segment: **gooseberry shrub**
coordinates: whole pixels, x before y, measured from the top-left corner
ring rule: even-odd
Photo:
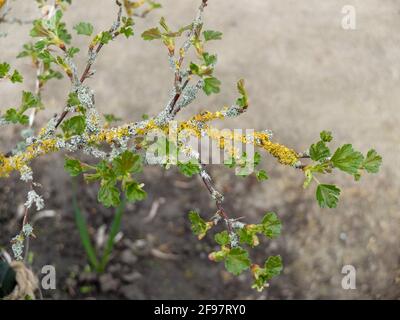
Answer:
[[[207,51],[208,42],[222,40],[222,32],[206,29],[203,22],[203,15],[207,6],[212,5],[213,0],[201,0],[194,20],[175,30],[170,27],[166,18],[162,17],[158,25],[140,34],[143,41],[151,41],[166,47],[168,65],[173,70],[170,99],[157,115],[146,116],[136,121],[116,126],[115,122],[123,120],[111,114],[101,115],[96,108],[93,90],[84,81],[96,75],[93,67],[104,46],[110,45],[116,37],[126,37],[128,42],[135,36],[134,21],[143,18],[152,11],[161,7],[159,3],[149,0],[133,1],[127,0],[116,1],[116,18],[108,30],[98,30],[89,22],[83,21],[69,28],[63,20],[71,1],[65,0],[36,0],[42,16],[34,21],[30,32],[31,42],[24,44],[18,58],[29,59],[37,70],[35,91],[31,92],[24,91],[17,106],[5,110],[0,116],[0,126],[19,125],[23,139],[12,151],[0,153],[0,177],[7,178],[14,171],[19,172],[21,179],[26,182],[28,190],[21,230],[11,241],[15,259],[23,259],[25,241],[35,234],[29,222],[29,211],[44,209],[44,199],[38,192],[38,183],[34,180],[31,165],[32,161],[47,154],[63,151],[66,153],[64,168],[73,178],[82,175],[88,183],[98,183],[98,201],[106,207],[119,207],[123,201],[137,202],[145,199],[147,194],[137,177],[144,165],[157,164],[167,169],[175,165],[183,175],[190,177],[198,175],[204,183],[205,189],[215,202],[216,212],[202,215],[196,211],[191,211],[188,216],[193,233],[201,240],[221,223],[226,229],[213,235],[218,249],[208,254],[210,260],[224,263],[226,270],[237,276],[249,269],[254,279],[253,288],[262,291],[271,279],[279,274],[283,268],[281,256],[269,256],[262,265],[252,261],[248,250],[260,245],[260,238],[274,239],[281,234],[281,223],[276,213],[267,211],[259,223],[247,223],[246,218],[234,219],[224,208],[224,195],[218,191],[201,156],[187,141],[191,138],[207,137],[228,155],[225,165],[241,176],[255,175],[260,182],[268,179],[267,171],[258,168],[263,155],[258,152],[241,152],[232,140],[270,154],[281,164],[292,168],[304,175],[304,188],[315,186],[315,196],[320,208],[333,208],[337,206],[341,190],[336,185],[320,182],[320,178],[339,170],[348,174],[358,181],[364,173],[377,173],[382,161],[381,157],[373,148],[364,155],[349,144],[345,144],[334,150],[329,146],[334,137],[330,131],[321,131],[319,139],[304,152],[300,152],[274,141],[271,130],[253,131],[249,134],[226,132],[211,125],[215,121],[238,117],[249,109],[250,102],[244,79],[237,82],[238,99],[229,107],[224,107],[216,111],[203,111],[184,121],[176,122],[175,117],[181,110],[189,107],[201,93],[208,96],[220,93],[221,81],[216,77],[217,54]],[[51,119],[40,129],[35,129],[35,116],[47,106],[41,95],[47,83],[65,77],[70,80],[71,86],[61,111]],[[81,50],[73,45],[73,34],[88,39],[87,61],[83,70],[79,71],[74,60]],[[0,62],[0,77],[2,81],[22,82],[24,77],[7,62]],[[93,160],[87,163],[77,156],[78,152],[91,156]],[[155,132],[162,135],[165,139],[153,139]],[[157,156],[147,156],[156,149]]]

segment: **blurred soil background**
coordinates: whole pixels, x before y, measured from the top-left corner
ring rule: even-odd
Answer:
[[[337,210],[319,209],[314,198],[314,188],[303,190],[301,172],[280,165],[269,155],[263,163],[271,179],[260,184],[252,178],[243,179],[219,165],[211,169],[218,187],[226,194],[226,207],[233,217],[247,216],[245,222],[258,222],[266,211],[275,211],[283,221],[282,236],[275,241],[264,241],[253,255],[261,263],[268,255],[281,253],[285,266],[283,274],[272,281],[269,289],[260,294],[251,290],[249,274],[235,278],[226,273],[222,265],[208,261],[207,255],[215,244],[210,237],[199,242],[191,233],[186,212],[197,207],[206,218],[212,216],[216,209],[198,178],[188,179],[171,170],[149,166],[142,175],[149,196],[144,202],[129,205],[123,218],[122,237],[117,244],[107,272],[100,277],[87,271],[87,263],[73,219],[71,180],[63,170],[63,155],[53,155],[34,161],[35,180],[42,184],[48,218],[38,218],[35,224],[37,239],[31,241],[33,268],[37,273],[44,264],[55,264],[57,272],[57,291],[44,291],[45,298],[54,299],[96,298],[101,299],[237,299],[241,298],[260,299],[379,299],[400,297],[400,159],[399,154],[400,132],[400,2],[395,0],[306,0],[249,0],[245,1],[211,0],[205,12],[205,28],[223,31],[223,40],[210,43],[208,51],[218,53],[219,61],[215,74],[223,83],[221,94],[200,98],[178,117],[182,120],[204,108],[214,110],[234,101],[237,95],[235,87],[237,79],[246,78],[252,106],[244,116],[222,124],[231,128],[272,129],[275,140],[302,151],[318,139],[320,130],[328,129],[334,133],[334,146],[349,142],[364,153],[372,146],[384,157],[384,163],[380,174],[364,176],[358,184],[350,177],[340,173],[323,181],[338,184],[343,190]],[[127,121],[138,119],[144,114],[154,115],[166,104],[173,79],[164,48],[160,43],[141,41],[140,33],[155,25],[162,14],[175,27],[192,22],[199,0],[161,0],[164,8],[150,14],[146,19],[135,19],[135,38],[127,40],[121,37],[103,49],[96,62],[96,75],[87,82],[95,91],[97,108],[103,113],[112,113]],[[15,59],[23,44],[29,40],[30,25],[0,24],[0,32],[9,34],[0,38],[0,59],[21,70],[26,80],[22,85],[0,84],[0,111],[19,103],[21,89],[34,91],[34,71],[27,59]],[[19,228],[21,209],[28,188],[14,176],[0,181],[0,244],[9,250],[9,241]],[[112,0],[76,0],[65,15],[71,32],[73,25],[81,21],[91,22],[97,31],[107,30],[115,18],[116,6]],[[97,187],[80,182],[78,200],[82,211],[87,215],[93,237],[98,239],[102,229],[111,222],[114,211],[100,206],[96,199]],[[38,126],[61,110],[69,90],[69,81],[52,81],[43,94],[48,110],[38,115]],[[28,20],[37,17],[35,1],[12,0],[10,16]],[[357,9],[357,30],[346,31],[341,28],[342,6],[351,4]],[[348,263],[357,269],[357,290],[343,290],[341,269]],[[9,150],[19,140],[19,128],[2,129],[0,140],[1,151]],[[81,48],[77,64],[83,68],[88,38],[75,36],[74,45]],[[160,208],[151,222],[145,223],[151,209],[157,202]]]

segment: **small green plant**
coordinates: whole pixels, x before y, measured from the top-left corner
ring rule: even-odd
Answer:
[[[121,221],[125,208],[125,201],[123,200],[116,209],[110,228],[107,241],[105,244],[105,246],[101,256],[97,251],[90,238],[89,228],[86,219],[84,215],[81,211],[79,207],[77,202],[76,195],[74,195],[73,200],[73,205],[75,220],[80,236],[81,241],[91,267],[91,269],[98,273],[104,273],[110,260],[111,255],[114,247],[116,237],[121,228]]]
[[[217,190],[205,162],[198,151],[188,142],[191,138],[208,139],[217,146],[218,151],[223,150],[226,157],[223,163],[243,178],[254,174],[260,182],[268,180],[267,172],[260,168],[262,155],[253,149],[269,154],[281,164],[296,170],[305,177],[304,188],[310,187],[312,182],[316,183],[315,196],[320,208],[337,208],[341,190],[336,186],[319,180],[338,170],[353,176],[357,182],[365,173],[377,173],[383,160],[373,148],[364,155],[349,144],[344,144],[335,150],[328,147],[333,138],[329,131],[321,131],[319,140],[302,153],[275,141],[271,130],[265,129],[242,133],[218,129],[211,122],[238,117],[250,109],[250,99],[243,79],[237,82],[238,99],[229,105],[212,111],[203,111],[184,121],[176,122],[177,114],[192,104],[202,92],[207,96],[220,93],[222,84],[216,74],[218,55],[207,50],[208,43],[222,39],[222,32],[204,29],[203,15],[206,7],[214,1],[201,0],[196,16],[191,22],[174,30],[163,16],[158,25],[143,32],[141,36],[144,41],[158,42],[165,47],[172,80],[169,99],[158,114],[145,116],[141,119],[113,126],[120,119],[110,114],[101,115],[96,108],[93,90],[84,82],[95,74],[93,67],[103,47],[110,44],[115,38],[123,36],[130,40],[134,35],[134,17],[143,17],[161,5],[151,0],[117,2],[117,18],[108,30],[98,30],[89,22],[83,21],[72,27],[76,34],[88,39],[88,53],[85,66],[80,73],[75,60],[81,50],[72,45],[74,39],[62,17],[71,1],[57,0],[55,5],[51,5],[45,0],[38,0],[39,7],[45,12],[44,16],[34,21],[30,34],[32,41],[24,45],[18,58],[30,58],[37,71],[35,93],[23,92],[19,107],[9,108],[0,118],[0,125],[21,125],[23,139],[14,150],[0,154],[0,177],[7,177],[14,171],[18,171],[29,188],[21,231],[12,241],[12,248],[16,259],[21,259],[25,240],[31,236],[33,230],[28,221],[29,211],[33,206],[40,211],[44,206],[44,198],[38,194],[31,167],[32,161],[45,155],[61,151],[66,152],[65,169],[73,177],[82,175],[86,181],[98,185],[98,201],[107,207],[118,207],[105,251],[100,260],[91,244],[86,223],[75,201],[75,215],[82,241],[90,263],[96,271],[102,272],[107,265],[116,233],[120,226],[124,201],[142,201],[146,196],[144,186],[137,178],[143,166],[153,164],[159,165],[166,169],[175,166],[186,176],[200,176],[208,193],[215,202],[216,210],[208,214],[206,219],[194,210],[188,214],[193,232],[201,239],[219,224],[226,229],[213,235],[218,249],[208,255],[212,261],[223,262],[227,270],[236,276],[249,269],[254,279],[253,288],[262,291],[271,279],[279,274],[283,268],[281,256],[270,256],[261,264],[253,263],[248,250],[259,245],[263,237],[270,240],[276,238],[281,233],[281,223],[276,213],[267,211],[259,223],[250,223],[232,217],[225,208],[224,195]],[[34,129],[35,115],[47,106],[41,94],[47,82],[67,76],[71,83],[70,93],[65,97],[63,110],[39,130]],[[0,78],[12,82],[20,82],[24,78],[7,63],[1,63]],[[92,161],[85,162],[79,159],[78,152],[91,156]],[[244,153],[237,143],[247,148]]]

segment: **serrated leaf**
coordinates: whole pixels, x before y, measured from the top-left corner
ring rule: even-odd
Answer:
[[[215,65],[217,61],[217,55],[212,55],[206,52],[207,53],[203,53],[203,59],[205,63],[206,66]]]
[[[140,155],[134,153],[130,151],[127,150],[123,152],[123,153],[113,160],[113,166],[115,169],[115,173],[119,176],[124,176],[130,173],[137,173],[141,171],[142,169],[142,163]]]
[[[217,78],[213,77],[209,77],[204,79],[204,84],[203,89],[206,94],[206,95],[210,95],[214,93],[216,93],[215,94],[220,92],[220,87],[221,83]]]
[[[270,256],[266,261],[263,268],[257,265],[252,267],[252,272],[255,279],[252,287],[258,290],[258,291],[262,291],[270,280],[274,277],[279,275],[283,268],[282,259],[279,255],[277,256]]]
[[[261,182],[262,181],[269,179],[269,178],[265,170],[260,170],[256,172],[256,176],[257,180]]]
[[[369,173],[377,173],[382,163],[382,157],[373,149],[372,149],[368,151],[367,155],[362,164],[362,168],[363,168]]]
[[[75,29],[78,35],[82,35],[91,36],[93,33],[93,29],[94,31],[93,25],[87,22],[80,22],[80,23],[74,26],[73,29]]]
[[[333,134],[329,131],[325,131],[325,130],[320,133],[320,137],[323,142],[331,142],[333,138],[332,135]]]
[[[320,141],[315,144],[311,145],[310,150],[309,149],[311,159],[315,161],[321,161],[325,159],[330,156],[330,151],[328,147],[326,145],[324,141]]]
[[[263,233],[267,238],[271,239],[275,238],[280,235],[281,231],[281,226],[282,228],[281,222],[275,213],[271,212],[268,212],[264,217],[261,224],[262,226],[262,231]]]
[[[83,166],[82,166],[80,161],[75,159],[70,158],[66,158],[64,164],[64,169],[69,173],[71,177],[75,177],[80,175],[80,174],[84,172]]]
[[[106,183],[102,184],[98,192],[98,201],[102,203],[106,208],[113,206],[113,207],[117,207],[120,203],[121,201],[120,196],[120,192],[117,188],[116,186],[111,183]]]
[[[255,228],[248,225],[238,230],[237,233],[239,235],[239,239],[240,243],[244,243],[249,245],[252,247],[259,245],[259,240],[257,234],[256,234],[258,230]]]
[[[189,214],[189,219],[191,223],[191,228],[194,234],[198,236],[199,240],[201,240],[205,236],[207,232],[212,226],[210,223],[208,223],[202,219],[198,213],[192,210]]]
[[[226,230],[220,233],[215,234],[214,238],[217,243],[222,246],[227,245],[230,243],[230,238],[228,233]]]
[[[316,196],[318,203],[321,208],[336,208],[339,199],[340,193],[341,192],[339,188],[334,185],[320,184],[319,184],[316,191]]]
[[[14,70],[14,71],[10,78],[11,82],[14,83],[18,82],[21,83],[23,82],[23,78],[21,74],[16,70]]]
[[[332,155],[331,161],[335,167],[345,172],[353,175],[357,173],[364,159],[363,155],[359,152],[354,150],[351,144],[346,144],[341,147],[337,149],[333,156]]]
[[[10,69],[10,65],[7,63],[5,62],[0,64],[0,78],[3,78],[4,77],[9,73]]]
[[[225,261],[225,267],[227,271],[237,276],[241,274],[241,273],[246,270],[250,268],[251,262],[247,251],[240,247],[236,247],[232,249],[231,249],[227,255]]]
[[[203,34],[205,41],[217,40],[221,40],[223,34],[220,32],[219,31],[207,30],[208,31],[204,31]]]
[[[200,173],[200,167],[198,163],[194,163],[191,161],[190,161],[186,163],[178,163],[178,167],[181,173],[187,177],[191,177],[196,174]]]
[[[142,188],[143,185],[139,184],[138,183],[133,181],[134,182],[129,182],[126,184],[125,191],[127,200],[131,202],[141,201],[145,199],[147,196],[147,194]]]
[[[61,127],[65,135],[68,137],[75,135],[81,135],[85,130],[86,124],[85,117],[81,115],[77,116],[75,116],[63,122],[62,126]]]
[[[280,255],[276,256],[270,256],[265,263],[264,267],[266,271],[266,274],[267,278],[271,279],[272,277],[277,276],[280,274],[283,268],[282,259]]]

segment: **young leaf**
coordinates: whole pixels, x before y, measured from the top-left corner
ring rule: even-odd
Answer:
[[[23,78],[21,74],[16,70],[14,70],[14,71],[10,78],[11,82],[14,83],[18,82],[21,83],[23,82]]]
[[[191,228],[194,234],[198,236],[199,240],[201,240],[206,234],[208,230],[212,227],[212,223],[206,223],[200,216],[197,212],[193,211],[192,210],[189,214],[189,219],[191,223]]]
[[[274,276],[278,276],[281,272],[283,268],[282,260],[281,256],[277,255],[279,256],[270,256],[265,263],[264,267],[266,272],[266,277],[269,279],[273,278]]]
[[[215,234],[214,238],[217,243],[222,246],[228,245],[230,242],[230,240],[228,232],[226,230],[220,233]]]
[[[108,42],[112,40],[112,36],[110,32],[106,31],[103,31],[100,36],[100,39],[99,40],[101,44],[107,44]]]
[[[247,251],[240,247],[236,247],[232,249],[231,249],[227,255],[225,261],[225,267],[227,271],[237,276],[241,274],[241,273],[249,268],[251,264],[248,253]]]
[[[246,225],[245,227],[238,230],[237,233],[239,235],[239,239],[240,243],[244,243],[249,245],[252,247],[258,246],[259,244],[259,240],[257,234],[258,230],[258,227],[253,225]]]
[[[341,192],[339,188],[334,185],[320,184],[319,184],[316,191],[316,197],[320,207],[323,208],[336,208],[339,199],[340,193]]]
[[[220,91],[220,87],[221,83],[217,78],[213,77],[209,77],[204,79],[204,84],[203,89],[206,94],[206,95],[210,95],[213,93],[219,93]]]
[[[329,131],[325,131],[325,130],[320,133],[320,137],[323,142],[331,142],[333,138],[332,135],[333,134]]]
[[[153,28],[143,32],[142,35],[141,35],[144,40],[149,41],[162,38],[161,37],[161,33],[159,29],[157,28]]]
[[[70,158],[66,158],[64,164],[64,169],[69,173],[71,177],[75,177],[80,175],[80,174],[84,172],[84,169],[80,161],[75,159]]]
[[[262,231],[265,236],[270,239],[276,238],[276,237],[280,235],[281,231],[281,223],[276,214],[272,212],[268,212],[264,217],[261,224],[262,226]]]
[[[310,156],[312,160],[316,161],[320,161],[325,159],[330,156],[330,151],[328,147],[326,145],[324,141],[319,141],[318,143],[311,145],[310,150]]]
[[[115,159],[113,161],[113,165],[115,169],[115,173],[119,176],[124,176],[128,174],[129,173],[137,173],[141,171],[142,169],[142,164],[140,155],[134,153],[130,151],[126,150],[120,155]]]
[[[265,170],[260,170],[256,172],[256,176],[257,180],[261,182],[261,181],[269,179],[269,178]]]
[[[263,268],[257,265],[253,265],[252,270],[253,275],[255,279],[252,287],[258,291],[262,291],[266,286],[269,280],[276,276],[280,274],[283,268],[281,256],[277,256],[272,256],[267,259]]]
[[[198,163],[188,162],[186,163],[178,163],[178,167],[181,173],[187,177],[191,177],[196,174],[200,173],[200,167]]]
[[[206,65],[206,66],[215,65],[217,61],[217,55],[212,55],[206,52],[206,53],[203,54],[203,58]]]
[[[206,30],[208,31],[204,31],[203,34],[205,41],[217,40],[221,40],[223,34],[221,32],[210,30]]]
[[[98,201],[102,203],[106,208],[112,207],[110,206],[117,207],[120,203],[120,193],[116,186],[111,183],[105,183],[103,184],[102,184],[98,192]]]
[[[84,131],[86,126],[85,117],[81,115],[77,116],[75,116],[63,122],[62,126],[61,126],[63,131],[66,136],[81,135]]]
[[[6,76],[10,70],[10,65],[8,63],[4,62],[5,63],[0,63],[0,78],[2,78]]]
[[[369,173],[377,173],[382,163],[382,158],[374,149],[370,149],[372,150],[369,150],[365,159],[362,164],[362,168],[363,168]]]
[[[127,200],[131,202],[141,201],[145,199],[147,197],[147,193],[142,189],[143,185],[133,181],[134,182],[128,182],[126,185],[126,190],[125,188],[126,196]]]
[[[332,155],[331,161],[333,165],[343,171],[353,175],[357,173],[363,161],[363,156],[360,152],[353,150],[352,144],[346,144],[341,147],[337,149],[333,156]]]
[[[93,32],[94,29],[92,24],[85,22],[81,22],[72,28],[76,30],[78,35],[83,35],[90,36],[94,33]]]

